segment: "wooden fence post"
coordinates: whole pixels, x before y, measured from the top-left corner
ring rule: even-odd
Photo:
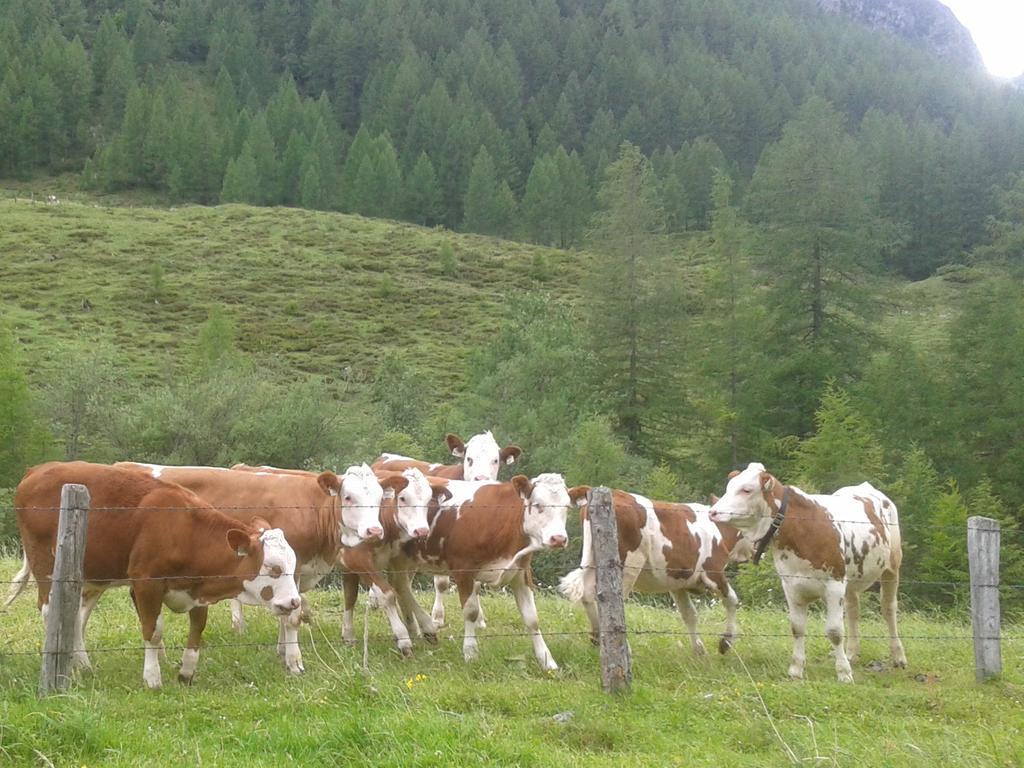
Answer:
[[[997,520],[979,516],[971,516],[967,522],[967,540],[970,575],[970,590],[976,676],[978,682],[1002,673],[1000,640],[999,567],[1000,543],[1000,525]]]
[[[622,566],[619,554],[617,526],[610,489],[602,486],[592,489],[588,505],[588,518],[590,522],[596,572],[597,601],[599,621],[600,654],[603,689],[607,692],[614,693],[628,690],[632,679],[630,651],[626,634],[622,578]]]
[[[71,663],[79,612],[82,583],[82,573],[90,496],[86,486],[66,483],[61,490],[61,505],[56,544],[56,552],[47,612],[39,691],[41,695],[67,689],[70,682]]]

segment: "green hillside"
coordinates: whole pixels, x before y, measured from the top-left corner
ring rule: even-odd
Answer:
[[[134,207],[102,208],[85,202],[54,205],[8,200],[0,202],[0,301],[31,364],[33,380],[41,384],[60,367],[53,353],[62,344],[104,339],[116,346],[118,359],[133,380],[159,382],[185,365],[199,328],[213,307],[221,307],[235,325],[239,348],[259,358],[273,358],[288,376],[309,373],[365,384],[387,351],[402,350],[446,392],[462,387],[460,372],[470,347],[487,342],[499,325],[503,304],[510,291],[539,290],[573,301],[586,255],[348,215],[291,209],[233,206],[162,209]],[[446,268],[439,251],[446,242],[454,248],[455,262]],[[158,286],[153,269],[162,271]]]

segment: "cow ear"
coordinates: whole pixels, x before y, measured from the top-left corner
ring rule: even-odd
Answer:
[[[727,479],[730,480],[739,475],[741,471],[737,470],[733,470],[728,474]]]
[[[529,478],[525,475],[516,475],[511,478],[511,482],[523,500],[529,500],[532,495],[533,489],[533,485]]]
[[[762,488],[766,493],[771,491],[774,485],[775,480],[773,476],[767,472],[762,472],[760,476],[760,481]]]
[[[569,489],[568,492],[570,499],[575,506],[580,507],[587,505],[588,501],[588,495],[591,490],[591,486],[581,485]]]
[[[317,482],[324,492],[331,496],[336,496],[340,493],[342,485],[340,478],[335,473],[328,471],[324,471],[317,477]]]
[[[446,436],[446,443],[452,455],[459,458],[463,458],[465,454],[465,446],[463,440],[453,433],[448,433]]]
[[[507,465],[512,465],[521,457],[522,450],[518,445],[511,444],[501,449],[499,456],[501,462]]]
[[[447,488],[446,484],[438,483],[431,483],[431,487],[434,500],[441,504],[451,499],[453,495],[451,491]]]
[[[227,531],[227,541],[232,550],[240,557],[244,557],[252,553],[252,536],[244,530],[234,528]]]
[[[258,516],[251,519],[250,524],[261,534],[272,527],[268,521],[261,517]]]
[[[390,490],[397,494],[407,487],[409,481],[408,478],[403,475],[398,474],[396,475],[392,475],[380,481],[381,486],[386,490]]]
[[[719,500],[720,497],[719,497],[713,493],[709,495],[709,504],[712,506],[716,504]]]

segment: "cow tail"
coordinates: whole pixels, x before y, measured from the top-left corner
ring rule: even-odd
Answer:
[[[583,540],[581,562],[580,567],[565,575],[559,582],[559,591],[572,602],[581,602],[584,596],[585,586],[584,576],[587,570],[594,567],[594,563],[591,528],[589,521],[586,516],[581,514],[582,519],[582,534]]]
[[[30,574],[30,565],[27,553],[23,549],[23,563],[21,568],[13,577],[9,591],[2,608],[6,610],[22,592],[29,580]]]

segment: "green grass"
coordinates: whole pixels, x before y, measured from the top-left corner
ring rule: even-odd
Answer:
[[[312,373],[359,384],[371,378],[381,357],[389,350],[405,350],[417,366],[435,377],[441,388],[455,385],[470,348],[486,342],[496,329],[506,296],[514,290],[540,289],[560,298],[575,298],[584,255],[363,217],[292,209],[239,206],[165,208],[101,207],[84,201],[51,205],[0,199],[0,307],[26,349],[37,380],[56,370],[59,344],[105,339],[112,345],[130,380],[165,380],[167,368],[180,369],[209,310],[218,305],[235,324],[240,349],[263,359],[273,358],[282,377]],[[456,253],[456,276],[447,275],[438,253],[447,241]],[[153,296],[152,275],[155,263],[163,270],[163,291]],[[539,278],[533,264],[539,253],[547,267]]]
[[[510,595],[491,592],[484,599],[490,626],[482,632],[480,661],[464,664],[458,633],[446,628],[436,648],[417,642],[415,658],[405,661],[393,653],[382,614],[370,613],[370,677],[360,672],[362,650],[339,644],[339,593],[312,592],[318,619],[303,630],[306,675],[288,679],[270,648],[215,646],[275,640],[276,627],[267,613],[249,610],[249,632],[243,639],[232,634],[226,605],[213,609],[195,685],[187,689],[174,682],[178,649],[169,647],[161,692],[143,689],[141,654],[138,650],[93,653],[94,671],[83,675],[72,693],[40,701],[35,697],[42,630],[32,599],[24,596],[1,618],[0,651],[0,662],[0,764],[139,766],[170,765],[377,765],[773,766],[790,764],[764,710],[803,765],[981,766],[1018,765],[1024,760],[1024,656],[1023,627],[1005,627],[1003,679],[982,685],[974,683],[971,645],[965,640],[928,639],[924,636],[970,635],[964,620],[908,614],[901,620],[910,666],[906,671],[869,671],[864,664],[885,657],[886,641],[866,638],[854,685],[837,684],[818,616],[812,620],[806,681],[786,680],[790,644],[786,615],[775,609],[742,609],[738,654],[696,658],[683,636],[647,634],[632,639],[635,677],[631,694],[613,698],[601,693],[597,654],[582,634],[586,621],[571,604],[554,596],[538,597],[541,624],[561,671],[551,677],[538,669],[526,638],[501,636],[523,631]],[[138,647],[138,626],[124,588],[106,595],[94,614],[89,640],[94,648]],[[656,606],[629,604],[626,618],[631,629],[677,632],[682,628],[675,613]],[[168,646],[182,645],[188,621],[172,615],[166,620]],[[713,637],[723,619],[719,608],[701,608],[701,628]],[[865,611],[865,637],[885,634],[876,613]],[[0,561],[0,579],[7,579],[20,563],[11,557]],[[554,714],[572,712],[567,724],[554,721]],[[357,633],[362,633],[362,605],[357,612]]]

